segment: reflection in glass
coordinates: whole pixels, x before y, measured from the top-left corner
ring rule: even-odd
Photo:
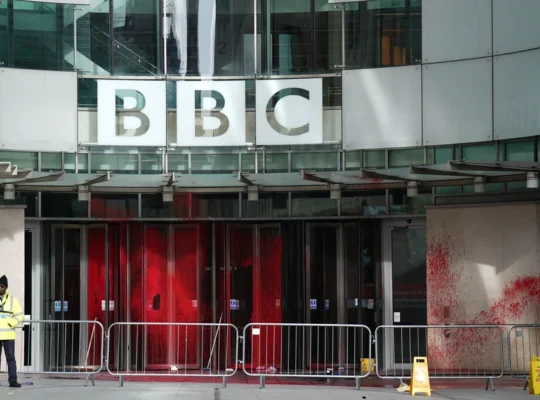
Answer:
[[[303,216],[337,216],[338,213],[337,200],[331,199],[329,191],[324,191],[320,192],[292,192],[292,217]]]
[[[110,35],[109,0],[92,0],[88,6],[76,6],[73,14],[77,24],[75,29],[77,34],[76,49],[76,55],[73,56],[75,68],[92,75],[109,75],[111,70],[110,65],[111,58]],[[79,92],[79,100],[82,96]],[[96,93],[96,103],[97,101],[97,91]]]
[[[31,2],[19,0],[13,0],[13,60],[12,65],[17,68],[56,70],[73,70],[74,61],[73,54],[73,9],[71,5]]]
[[[346,64],[348,68],[369,68],[389,66],[409,65],[419,63],[422,57],[421,50],[421,2],[406,0],[398,0],[393,2],[373,1],[358,2],[347,4],[345,28],[346,32]]]
[[[10,43],[8,33],[9,33],[8,26],[8,13],[7,2],[1,2],[0,5],[0,65],[5,67],[9,66],[9,61]]]
[[[161,72],[162,47],[161,43],[160,0],[115,0],[113,21],[114,25],[114,70],[116,75],[134,75],[145,74],[155,75]]]
[[[414,229],[393,229],[391,235],[392,247],[392,278],[393,312],[400,315],[399,325],[427,325],[426,280],[426,228],[416,228]],[[400,358],[404,355],[426,356],[426,330],[412,331],[404,330],[395,332],[394,338],[395,362],[399,364],[405,361]]]
[[[166,0],[167,25],[165,29],[167,40],[167,65],[169,74],[212,76],[254,76],[253,0],[226,0],[222,1],[208,0]]]

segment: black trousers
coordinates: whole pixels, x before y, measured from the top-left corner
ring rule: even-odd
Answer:
[[[8,378],[10,384],[17,381],[17,370],[15,356],[15,340],[5,340],[0,342],[0,357],[2,352],[3,347],[6,357],[7,364],[8,370]]]

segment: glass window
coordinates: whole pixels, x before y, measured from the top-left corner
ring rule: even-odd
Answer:
[[[194,218],[239,218],[239,198],[238,194],[221,194],[217,195],[211,194],[192,194],[192,212],[191,216]]]
[[[88,202],[78,201],[78,195],[75,193],[60,193],[42,192],[41,199],[41,212],[42,217],[57,218],[88,218]]]
[[[350,152],[346,152],[345,159],[346,161],[345,170],[360,170],[362,167],[362,152],[360,151],[352,151]]]
[[[110,8],[109,0],[91,0],[90,5],[82,6],[76,6],[81,10],[77,10],[74,14],[77,20],[77,51],[76,68],[84,72],[94,75],[109,75],[111,58],[110,54],[111,50],[110,21],[109,6]],[[94,82],[96,81],[88,79],[83,81]],[[79,91],[79,101],[82,95]],[[96,99],[97,97],[97,86],[96,88]]]
[[[436,164],[440,164],[445,163],[452,160],[453,158],[452,153],[452,147],[436,147],[434,150],[434,163]]]
[[[82,77],[79,77],[78,82],[78,106],[82,108],[97,108],[97,82],[99,82],[95,79],[90,79]]]
[[[266,29],[264,33],[266,45],[266,50],[262,55],[263,63],[266,67],[266,73],[273,75],[285,75],[312,72],[314,51],[313,34],[313,17],[311,11],[311,0],[297,0],[293,1],[283,0],[266,1],[267,6],[266,13]]]
[[[162,163],[162,154],[141,154],[141,174],[159,174],[163,172]]]
[[[160,74],[162,70],[161,63],[163,47],[162,45],[160,0],[129,1],[125,0],[114,0],[114,7],[114,47],[113,61],[114,65],[114,74],[119,75],[153,75]]]
[[[337,200],[331,199],[329,191],[323,191],[319,192],[292,192],[292,217],[309,216],[319,217],[328,216],[337,216],[338,212],[338,205]]]
[[[384,215],[387,213],[386,200],[386,194],[384,190],[375,192],[361,191],[343,191],[341,201],[341,216],[373,216]]]
[[[272,172],[276,173],[281,172],[289,172],[289,158],[287,153],[266,153],[266,159],[265,172]]]
[[[238,154],[191,154],[192,170],[192,174],[203,173],[223,173],[239,171],[239,158]]]
[[[242,218],[265,218],[288,217],[289,212],[288,207],[288,193],[259,193],[259,197],[258,201],[248,201],[247,196],[243,195],[242,200]]]
[[[250,172],[254,173],[255,171],[255,155],[254,153],[250,153],[248,154],[242,154],[241,157],[242,168],[240,169],[244,172]],[[263,168],[262,166],[263,164],[263,154],[259,153],[257,158],[258,166],[258,172],[262,172]]]
[[[534,143],[532,140],[527,142],[510,142],[505,144],[506,156],[506,161],[523,162],[534,162]]]
[[[49,171],[62,171],[62,153],[41,153],[41,170],[46,172]]]
[[[254,76],[254,12],[252,0],[224,0],[214,2],[215,8],[215,19],[211,11],[212,2],[189,0],[167,0],[166,4],[167,20],[167,62],[169,74],[189,75]],[[260,53],[260,38],[257,38],[258,42],[257,48]],[[210,40],[213,31],[215,31],[215,40]]]
[[[9,67],[9,57],[10,47],[8,23],[8,14],[7,1],[2,1],[4,2],[0,2],[0,67]]]
[[[168,153],[168,172],[189,172],[189,154],[176,154]]]
[[[69,154],[64,154],[64,168],[66,172],[75,172],[76,155],[71,153],[67,153]],[[84,153],[79,153],[77,158],[78,170],[79,173],[88,173],[88,154]]]
[[[386,164],[385,150],[371,150],[369,151],[363,151],[363,166],[366,168],[385,168]]]
[[[399,0],[390,1],[380,0],[374,1],[364,1],[347,4],[346,13],[346,67],[351,68],[370,68],[377,67],[407,65],[419,63],[422,57],[421,48],[422,41],[421,34],[422,19],[420,1]]]
[[[343,64],[342,53],[342,13],[340,9],[335,8],[333,4],[329,4],[328,0],[315,0],[314,43],[315,61],[314,72],[322,72],[334,70]]]
[[[25,213],[25,217],[38,217],[38,192],[19,192],[18,195],[20,198],[22,203],[26,205]]]
[[[191,193],[175,193],[173,202],[163,202],[163,198],[161,194],[144,194],[141,196],[142,206],[142,218],[185,218],[189,217],[189,209],[190,199],[192,195]]]
[[[487,143],[489,144],[473,145],[465,145],[461,147],[461,159],[468,161],[496,161],[496,148],[495,143]]]
[[[413,165],[424,164],[424,148],[418,148],[416,149],[407,149],[393,150],[389,151],[389,167],[403,167]]]
[[[115,173],[130,174],[138,174],[138,154],[109,154],[91,153],[91,173],[110,171]]]
[[[425,214],[425,207],[432,204],[432,195],[431,191],[425,190],[419,190],[417,196],[413,197],[407,197],[407,190],[403,189],[392,189],[390,192],[390,214]]]
[[[22,152],[0,151],[0,162],[10,162],[15,165],[19,168],[26,168],[33,169],[37,170],[38,166],[38,153]]]
[[[339,168],[338,152],[324,152],[310,153],[305,152],[301,153],[292,153],[292,171],[299,171],[303,169],[309,170],[328,171],[337,171]]]
[[[73,70],[74,62],[73,51],[73,10],[71,5],[31,2],[19,0],[13,0],[13,51],[14,55],[13,66],[20,68],[55,70]]]
[[[113,194],[115,195],[92,194],[91,199],[91,217],[100,218],[136,218],[138,215],[138,195],[134,194],[122,195]]]

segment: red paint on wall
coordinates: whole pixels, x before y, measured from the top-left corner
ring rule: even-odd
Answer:
[[[486,310],[482,311],[472,318],[466,318],[467,299],[460,298],[460,285],[468,285],[463,280],[463,256],[459,251],[464,248],[463,243],[456,243],[448,235],[433,238],[428,246],[427,259],[427,281],[428,325],[457,324],[462,325],[501,325],[526,322],[523,317],[530,314],[531,307],[537,307],[540,302],[540,275],[519,277],[507,283],[502,292],[501,297]],[[497,366],[500,362],[500,341],[499,330],[492,328],[451,328],[447,329],[431,329],[428,333],[428,356],[430,360],[430,368],[465,372],[479,368],[475,363],[481,362]]]
[[[452,319],[459,305],[459,300],[456,298],[457,294],[457,289],[461,279],[461,269],[454,264],[459,264],[459,254],[454,250],[456,247],[449,236],[442,236],[434,240],[432,240],[427,250],[426,271],[428,307],[428,324],[442,324],[449,323],[448,319]]]

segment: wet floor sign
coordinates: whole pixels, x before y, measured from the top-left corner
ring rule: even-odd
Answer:
[[[540,357],[532,357],[530,369],[529,386],[529,394],[540,395]]]
[[[428,365],[427,358],[423,357],[415,357],[413,362],[412,375],[410,389],[410,393],[413,397],[414,395],[421,393],[431,397],[431,391],[430,386]]]

